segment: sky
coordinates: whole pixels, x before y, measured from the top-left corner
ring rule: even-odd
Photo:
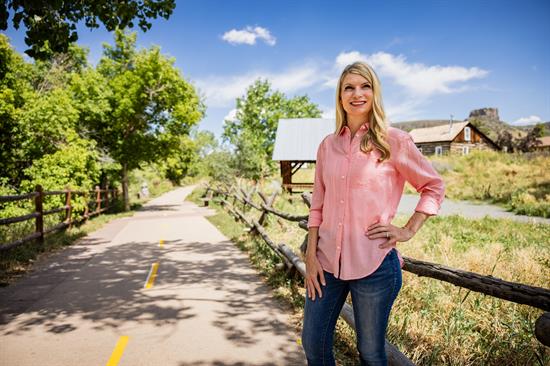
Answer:
[[[223,131],[223,121],[235,116],[236,98],[244,95],[247,87],[259,78],[268,79],[273,89],[284,92],[288,97],[306,95],[321,108],[324,117],[334,118],[336,81],[344,66],[356,60],[364,60],[372,66],[380,78],[385,109],[391,123],[423,119],[445,119],[464,120],[472,110],[487,107],[498,108],[500,119],[514,125],[522,125],[550,121],[550,0],[511,1],[507,0],[355,1],[264,0],[260,1],[179,0],[170,19],[154,19],[152,29],[144,33],[138,29],[137,47],[160,46],[163,53],[174,58],[183,76],[197,88],[207,107],[206,115],[199,125],[199,130],[210,130],[219,138]],[[91,30],[81,25],[78,29],[80,45],[90,48],[89,60],[94,65],[101,58],[103,42],[113,43],[113,36],[103,28]],[[25,52],[24,29],[5,31],[18,52]]]

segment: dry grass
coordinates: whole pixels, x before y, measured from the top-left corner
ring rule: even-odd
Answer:
[[[478,151],[465,156],[447,156],[432,158],[433,164],[443,176],[447,188],[446,196],[455,199],[484,200],[500,204],[518,213],[536,216],[550,217],[550,159],[550,154],[507,154],[490,151]]]

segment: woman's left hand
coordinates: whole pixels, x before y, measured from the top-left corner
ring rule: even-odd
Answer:
[[[400,228],[390,224],[375,223],[368,228],[366,234],[369,239],[374,239],[383,238],[387,239],[385,242],[379,245],[379,249],[384,249],[393,246],[398,242],[404,242],[409,240],[414,236],[414,232],[406,227]]]

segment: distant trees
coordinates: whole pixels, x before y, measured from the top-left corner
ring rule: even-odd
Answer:
[[[148,19],[160,17],[167,18],[172,14],[175,7],[175,0],[162,0],[144,1],[134,0],[118,1],[96,0],[64,1],[38,0],[29,1],[17,0],[7,0],[0,4],[0,30],[7,30],[10,11],[13,15],[12,22],[14,29],[19,29],[22,22],[26,29],[25,43],[30,47],[25,52],[30,56],[36,59],[48,59],[54,54],[65,53],[69,50],[70,44],[79,40],[75,25],[83,20],[86,27],[91,28],[98,28],[101,22],[109,32],[117,29],[132,28],[135,21],[144,32],[152,27]]]
[[[182,149],[182,136],[188,135],[191,127],[201,119],[204,113],[204,107],[193,87],[183,79],[178,70],[173,65],[174,60],[163,56],[158,47],[138,51],[135,47],[136,35],[115,30],[115,46],[104,45],[104,55],[100,61],[96,70],[91,70],[76,81],[73,90],[78,103],[83,124],[89,137],[93,138],[101,148],[113,159],[121,165],[121,171],[125,208],[129,210],[128,189],[128,172],[144,163],[157,161],[170,157],[174,151]]]
[[[498,136],[496,142],[499,146],[503,148],[508,152],[526,152],[533,151],[541,142],[538,138],[544,136],[544,126],[541,124],[537,124],[530,130],[528,132],[524,137],[514,138],[510,132],[505,130],[503,131],[499,131]]]
[[[542,124],[537,124],[528,132],[526,136],[518,140],[517,145],[517,149],[522,152],[528,152],[534,150],[535,147],[541,144],[541,142],[538,138],[543,136],[544,129]]]
[[[247,88],[245,95],[236,99],[236,119],[225,120],[223,136],[224,140],[232,144],[234,148],[233,166],[239,173],[248,178],[258,179],[272,172],[274,165],[271,159],[273,150],[278,120],[282,118],[315,118],[321,116],[321,112],[317,105],[311,102],[307,96],[299,96],[292,98],[288,98],[281,92],[272,90],[269,81],[259,79]]]

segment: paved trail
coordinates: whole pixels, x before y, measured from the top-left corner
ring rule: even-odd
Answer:
[[[198,365],[305,365],[301,348],[296,342],[298,336],[288,325],[288,315],[250,266],[247,257],[203,217],[211,211],[182,200],[192,189],[187,187],[173,191],[154,200],[133,217],[114,220],[103,228],[48,259],[26,278],[0,291],[0,366],[23,366],[106,365],[135,366],[144,365],[175,366]],[[156,277],[150,275],[155,262],[159,264]],[[153,287],[144,288],[148,278]],[[117,350],[121,358],[116,361]]]
[[[455,214],[470,218],[480,219],[486,216],[494,218],[504,218],[522,222],[550,224],[550,219],[548,218],[519,215],[507,211],[499,206],[487,204],[477,204],[466,201],[454,201],[446,198],[443,202],[439,215],[453,215]],[[419,196],[411,194],[405,194],[402,198],[398,210],[399,213],[412,214],[418,202]]]

